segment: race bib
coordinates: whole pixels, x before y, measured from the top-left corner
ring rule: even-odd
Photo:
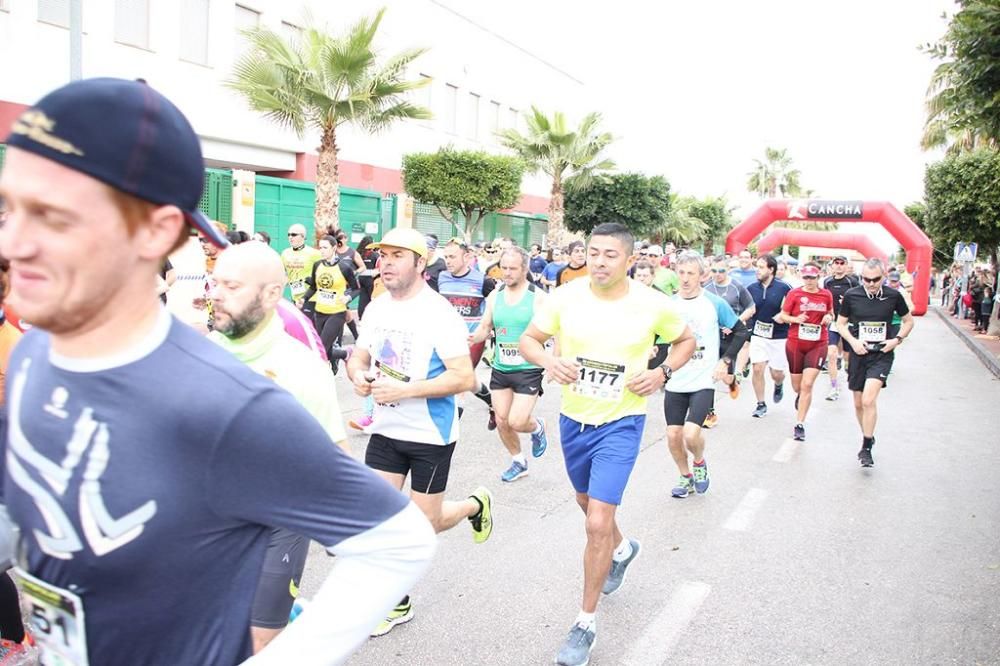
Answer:
[[[335,307],[340,305],[340,295],[338,292],[328,291],[319,291],[317,295],[317,300],[318,304],[330,307]]]
[[[289,283],[289,287],[291,292],[296,298],[304,294],[307,290],[304,280],[296,280]]]
[[[769,339],[773,337],[773,333],[774,323],[766,323],[759,320],[755,322],[753,334],[761,337]]]
[[[502,364],[509,366],[516,366],[524,364],[525,360],[521,355],[519,349],[519,344],[514,342],[498,343],[497,348],[499,355],[499,359]]]
[[[822,326],[815,324],[806,324],[804,323],[799,325],[799,339],[805,341],[817,341],[821,339]]]
[[[375,370],[375,380],[379,379],[383,377],[387,377],[396,381],[405,383],[411,381],[411,377],[401,371],[396,369],[381,361],[376,359],[374,362]],[[380,406],[385,407],[397,407],[399,403],[396,402],[392,403],[376,403]]]
[[[29,619],[36,641],[40,645],[42,654],[40,663],[44,666],[88,666],[83,604],[76,594],[38,579],[16,567],[15,572],[20,581],[20,588],[30,613]]]
[[[887,326],[886,322],[859,322],[858,327],[859,332],[858,339],[865,343],[870,343],[885,342],[887,335]]]
[[[624,389],[625,364],[608,363],[577,357],[577,362],[582,366],[577,379],[572,388],[573,392],[585,397],[603,400],[614,401],[622,400]]]

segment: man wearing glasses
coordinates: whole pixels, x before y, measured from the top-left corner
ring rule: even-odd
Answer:
[[[841,337],[853,349],[848,364],[848,386],[853,393],[856,415],[863,434],[862,447],[857,456],[862,467],[870,467],[874,465],[871,451],[875,442],[874,432],[877,418],[877,397],[886,384],[894,358],[894,351],[910,333],[914,324],[913,317],[901,292],[883,284],[885,280],[885,269],[880,259],[873,258],[866,261],[862,271],[863,286],[850,289],[844,294],[837,319],[837,327]],[[893,324],[894,315],[899,315],[900,325]]]
[[[823,284],[823,288],[827,289],[833,295],[834,317],[838,315],[845,293],[851,288],[860,286],[858,279],[848,273],[848,259],[844,256],[835,256],[831,264],[832,274]],[[831,326],[828,337],[827,364],[831,387],[825,400],[836,401],[839,397],[839,390],[837,379],[840,363],[841,351],[846,358],[849,354],[849,350],[845,349],[836,326]]]
[[[289,247],[282,251],[281,259],[285,269],[293,302],[301,308],[308,309],[305,303],[301,302],[307,290],[306,279],[311,276],[314,264],[322,258],[318,249],[306,245],[306,230],[303,224],[294,224],[289,227],[288,234]]]

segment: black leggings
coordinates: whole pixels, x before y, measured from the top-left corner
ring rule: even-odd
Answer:
[[[16,585],[7,573],[2,573],[0,577],[0,637],[18,643],[24,641],[25,635]]]
[[[317,312],[314,315],[314,322],[319,333],[334,373],[337,373],[337,359],[333,353],[334,346],[340,344],[344,327],[346,322],[346,311],[332,314],[325,314]]]

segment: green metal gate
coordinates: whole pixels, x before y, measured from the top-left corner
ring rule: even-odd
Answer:
[[[232,225],[233,195],[234,181],[231,170],[211,169],[206,169],[204,177],[204,187],[201,199],[199,203],[199,209],[211,219],[224,223],[230,228]]]
[[[486,215],[473,236],[472,242],[490,242],[499,238],[512,238],[519,247],[528,248],[533,243],[541,244],[547,230],[547,218],[543,215],[530,216],[497,212]],[[414,227],[424,233],[435,233],[441,241],[459,235],[454,226],[441,215],[436,206],[420,203],[414,203]],[[454,219],[464,220],[460,213],[456,211]]]

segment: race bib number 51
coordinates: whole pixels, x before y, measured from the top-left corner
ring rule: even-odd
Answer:
[[[44,666],[88,666],[83,605],[81,599],[76,594],[42,581],[19,569],[14,569],[21,583],[20,588],[30,610],[29,620],[34,631],[34,636],[42,651],[40,663]]]
[[[621,400],[624,389],[624,378],[625,368],[624,364],[609,363],[578,357],[577,361],[581,366],[577,380],[571,389],[578,394],[590,398],[613,401]]]

